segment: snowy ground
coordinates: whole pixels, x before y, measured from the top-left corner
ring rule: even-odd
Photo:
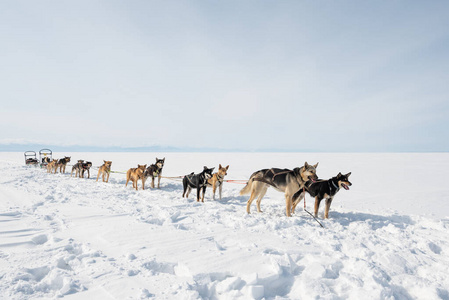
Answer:
[[[130,186],[125,187],[125,174],[112,174],[109,183],[95,182],[95,170],[89,179],[70,178],[70,168],[63,174],[48,174],[42,169],[23,166],[23,153],[1,153],[0,164],[0,299],[54,298],[63,296],[68,299],[134,299],[154,297],[160,299],[285,299],[449,299],[449,183],[449,154],[333,154],[311,153],[171,153],[167,154],[129,153],[55,153],[54,157],[72,156],[72,163],[78,159],[90,160],[98,167],[104,159],[113,161],[112,170],[123,171],[138,164],[153,163],[156,156],[166,158],[164,176],[176,176],[201,171],[203,166],[230,165],[227,179],[247,179],[254,170],[271,167],[293,168],[305,162],[320,163],[317,170],[320,178],[330,178],[340,172],[351,172],[352,189],[340,191],[331,207],[330,219],[322,221],[323,207],[318,215],[326,228],[322,229],[310,216],[300,210],[291,218],[285,217],[285,202],[282,194],[271,189],[262,203],[263,213],[257,213],[254,206],[250,216],[245,211],[247,197],[238,196],[242,185],[225,183],[222,201],[212,201],[209,189],[204,203],[196,203],[192,192],[190,199],[183,199],[181,182],[163,179],[160,190],[134,191]],[[308,209],[313,211],[313,202],[309,195],[306,200]]]

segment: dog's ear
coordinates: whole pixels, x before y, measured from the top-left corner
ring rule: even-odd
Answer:
[[[304,166],[306,169],[309,165],[307,162],[305,162]]]
[[[107,163],[105,162],[107,161],[103,160],[105,164]]]
[[[343,177],[342,176],[341,172],[340,171],[337,176],[337,178]]]
[[[352,174],[351,173],[350,171],[349,173],[344,176],[348,177]]]
[[[147,164],[146,164],[142,167],[146,168],[147,166]]]
[[[161,160],[165,162],[165,157]]]
[[[156,156],[156,162],[159,160]]]
[[[214,167],[210,169],[210,170],[212,173],[215,168],[216,167]]]
[[[219,164],[219,169],[222,169],[222,166],[223,165]]]
[[[316,169],[319,163],[317,162],[314,166],[315,170]]]
[[[227,165],[226,168],[227,171],[229,169],[229,165]]]
[[[204,171],[208,169],[207,166],[204,166],[203,168],[203,172]]]

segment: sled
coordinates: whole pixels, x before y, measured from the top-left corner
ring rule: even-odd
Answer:
[[[52,151],[49,149],[44,148],[39,151],[39,153],[40,167],[43,168],[47,166],[48,164],[52,159]]]
[[[26,151],[25,153],[24,151],[25,160],[25,164],[28,165],[37,165],[39,163],[36,156],[36,152],[34,151]]]

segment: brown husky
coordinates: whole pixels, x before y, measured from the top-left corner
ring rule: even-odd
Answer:
[[[96,181],[98,181],[101,173],[103,181],[104,183],[105,181],[105,176],[107,176],[106,182],[108,182],[110,174],[112,161],[105,161],[104,159],[104,163],[99,169]]]
[[[257,197],[257,208],[258,212],[261,212],[260,205],[261,201],[270,185],[279,191],[285,193],[286,207],[286,215],[290,218],[293,203],[299,195],[298,191],[304,188],[306,182],[310,180],[315,181],[317,180],[316,170],[318,163],[314,165],[309,165],[306,161],[304,166],[292,169],[294,170],[273,168],[269,169],[264,169],[254,172],[251,176],[246,186],[240,191],[240,195],[251,194],[251,195],[247,203],[247,213],[250,214],[250,206],[253,200]]]
[[[145,183],[143,174],[144,174],[147,165],[146,164],[144,165],[138,165],[138,167],[136,168],[132,168],[127,171],[126,178],[126,182],[125,186],[127,186],[128,182],[131,180],[133,184],[133,189],[134,187],[137,191],[138,189],[138,183],[137,185],[139,178],[142,182],[142,190],[144,190],[144,183]]]
[[[219,195],[220,201],[222,198],[222,187],[224,179],[224,176],[227,175],[227,171],[229,167],[229,165],[223,168],[221,164],[219,164],[218,172],[213,174],[212,178],[208,179],[207,183],[208,185],[213,187],[213,198],[215,201],[215,196],[217,185],[219,189]]]
[[[47,173],[52,173],[53,171],[56,172],[58,166],[57,162],[59,161],[56,159],[53,160],[47,164]]]

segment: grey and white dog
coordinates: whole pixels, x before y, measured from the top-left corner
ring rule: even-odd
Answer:
[[[287,169],[277,169],[279,168],[264,169],[254,172],[251,176],[246,186],[240,191],[240,195],[250,194],[250,197],[247,203],[246,209],[248,214],[250,213],[250,207],[253,200],[257,197],[257,208],[258,212],[261,212],[260,205],[262,199],[266,193],[267,189],[271,186],[281,192],[285,193],[286,207],[286,215],[290,218],[293,204],[299,197],[300,200],[303,195],[302,190],[304,187],[306,182],[310,180],[314,181],[318,179],[316,174],[316,170],[318,163],[314,165],[309,165],[306,161],[304,166],[295,168],[293,170]]]

